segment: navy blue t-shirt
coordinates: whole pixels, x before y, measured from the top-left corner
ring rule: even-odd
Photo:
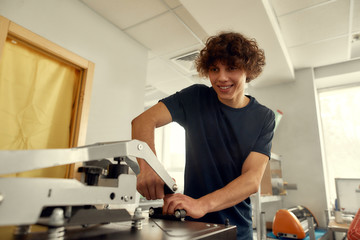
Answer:
[[[270,157],[271,145],[275,123],[275,119],[273,111],[258,103],[255,98],[248,96],[251,100],[247,106],[237,109],[232,108],[220,102],[215,91],[210,87],[204,85],[196,84],[161,100],[166,106],[172,116],[172,120],[184,127],[186,136],[186,148],[185,181],[184,194],[196,199],[222,188],[230,182],[241,175],[243,163],[251,151],[262,153]],[[226,219],[230,220],[230,224],[237,225],[238,239],[252,239],[252,213],[250,199],[248,198],[239,204],[224,210],[207,214],[196,221],[224,224]]]

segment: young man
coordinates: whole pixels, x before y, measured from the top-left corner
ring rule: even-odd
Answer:
[[[204,85],[193,85],[164,99],[134,119],[132,123],[132,137],[146,142],[155,153],[154,138],[154,129],[174,121],[183,126],[186,132],[186,150],[185,183],[184,194],[171,194],[164,196],[162,181],[142,159],[138,160],[141,169],[137,179],[137,190],[148,199],[164,199],[163,210],[165,214],[173,214],[176,209],[185,209],[188,217],[193,220],[212,223],[225,223],[227,218],[231,224],[237,225],[238,239],[252,239],[252,212],[249,196],[258,191],[263,173],[270,157],[271,144],[275,122],[274,112],[260,104],[252,97],[245,94],[245,83],[253,80],[261,73],[265,62],[264,53],[257,45],[255,40],[249,39],[238,33],[226,32],[209,38],[199,56],[196,62],[199,74],[210,79],[212,87],[208,87]]]

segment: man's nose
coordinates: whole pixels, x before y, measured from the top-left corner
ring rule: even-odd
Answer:
[[[218,79],[222,81],[227,81],[228,80],[228,76],[226,71],[224,70],[219,70],[219,78]]]

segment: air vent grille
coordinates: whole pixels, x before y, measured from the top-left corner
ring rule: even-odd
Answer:
[[[193,51],[171,59],[172,63],[173,62],[182,69],[184,70],[188,73],[195,73],[196,71],[195,61],[199,54],[199,51]]]

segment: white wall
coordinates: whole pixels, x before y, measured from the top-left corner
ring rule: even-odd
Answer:
[[[147,50],[113,25],[102,18],[80,1],[72,0],[0,0],[0,14],[14,22],[79,55],[95,63],[95,71],[91,101],[87,138],[87,144],[104,141],[128,140],[131,136],[131,119],[144,110],[144,92],[146,76]]]
[[[297,184],[299,190],[288,190],[288,195],[284,197],[283,203],[283,207],[287,208],[298,205],[302,205],[307,207],[312,211],[322,227],[325,227],[325,216],[324,211],[327,207],[322,159],[320,141],[320,137],[317,117],[316,100],[316,92],[314,84],[312,69],[303,69],[295,71],[295,80],[293,83],[283,84],[259,89],[255,88],[249,87],[249,93],[259,101],[273,110],[279,109],[284,113],[283,117],[275,133],[272,152],[282,155],[283,177],[284,181]]]

